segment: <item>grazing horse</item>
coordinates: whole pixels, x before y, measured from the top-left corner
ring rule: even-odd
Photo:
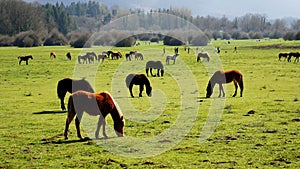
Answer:
[[[103,64],[104,60],[107,56],[108,55],[101,53],[103,54],[98,55],[97,59],[99,64],[100,61],[100,59]]]
[[[201,62],[201,58],[207,59],[207,63],[208,62],[210,61],[210,57],[208,53],[206,52],[200,52],[202,53],[198,53],[197,60],[197,62]]]
[[[113,59],[117,59],[122,58],[122,54],[119,52],[117,52],[107,51],[109,57],[110,54],[111,56],[112,61]]]
[[[161,74],[162,77],[164,74],[164,69],[163,65],[161,61],[148,61],[146,64],[146,73],[148,77],[149,68],[150,70],[151,77],[152,76],[157,76],[152,74],[152,69],[157,69],[157,74],[158,78]]]
[[[84,79],[76,80],[70,78],[66,78],[59,81],[58,80],[57,89],[57,95],[60,100],[61,106],[61,108],[63,111],[66,110],[64,102],[64,99],[67,92],[72,93],[78,91],[78,90],[82,90],[90,92],[94,92],[93,88],[92,87],[89,83],[89,82]]]
[[[94,63],[94,60],[97,59],[97,55],[93,52],[87,52],[86,54],[87,60],[88,58],[89,63]]]
[[[142,97],[142,93],[144,88],[144,84],[146,87],[146,92],[149,97],[151,97],[152,88],[150,82],[146,76],[147,75],[141,74],[129,74],[126,78],[126,85],[128,89],[129,87],[130,94],[132,98],[134,97],[132,91],[133,85],[139,85],[139,91],[140,89],[139,96],[140,97]]]
[[[103,136],[107,139],[106,128],[105,130],[106,123],[105,119],[109,112],[114,122],[114,129],[116,134],[120,137],[124,136],[124,129],[125,121],[121,110],[116,102],[113,98],[110,93],[106,92],[96,93],[92,93],[84,91],[78,91],[74,93],[69,97],[68,106],[68,113],[66,121],[65,129],[64,134],[65,139],[68,139],[68,135],[69,125],[76,115],[75,123],[77,131],[77,137],[83,140],[80,130],[80,122],[84,111],[90,115],[95,116],[99,116],[98,124],[96,129],[95,136],[96,139],[99,139],[99,132],[102,125],[103,125]]]
[[[86,63],[86,65],[88,60],[87,55],[79,55],[78,58],[78,63],[80,64],[84,63],[82,64]],[[83,62],[80,61],[83,60]]]
[[[51,57],[56,58],[56,56],[55,52],[51,52],[50,54],[50,58],[53,58]]]
[[[72,58],[71,53],[69,51],[66,55],[66,56],[70,61]]]
[[[27,55],[29,56],[20,56],[18,57],[19,61],[19,66],[23,60],[24,61],[26,62],[26,65],[28,65],[28,61],[29,59],[33,59],[32,55]]]
[[[289,55],[291,57],[295,57],[294,63],[297,62],[299,62],[300,53],[298,52],[290,52]],[[291,63],[291,58],[289,60]]]
[[[289,54],[290,53],[279,53],[278,56],[278,61],[281,61],[281,58],[286,58],[283,60],[286,60],[288,58]]]
[[[179,54],[177,53],[174,55],[168,55],[166,58],[166,64],[169,64],[169,60],[173,60],[174,61],[173,64],[175,64],[177,56],[179,56]]]
[[[242,93],[244,88],[243,81],[243,77],[241,73],[239,71],[235,70],[230,70],[230,71],[223,72],[225,71],[216,71],[211,78],[208,83],[206,91],[207,91],[206,96],[206,98],[208,98],[212,95],[215,84],[218,83],[219,85],[219,96],[217,97],[221,97],[221,93],[221,91],[223,95],[222,96],[225,97],[225,93],[222,84],[227,83],[229,83],[233,81],[235,86],[235,92],[232,97],[235,97],[237,93],[238,86],[239,84],[240,90],[240,97],[242,97]]]
[[[136,53],[138,52],[134,53],[135,57],[135,60],[143,60],[144,58],[142,54],[143,53]]]

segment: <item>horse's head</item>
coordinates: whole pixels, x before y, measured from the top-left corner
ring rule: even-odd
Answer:
[[[115,122],[114,125],[115,132],[118,137],[123,137],[124,135],[124,131],[125,121],[123,116],[121,116],[121,118],[119,122]]]
[[[32,55],[29,55],[29,58],[32,59],[33,59]]]
[[[211,96],[213,91],[212,90],[213,88],[210,81],[209,82],[206,89],[207,93],[206,94],[206,98],[210,98],[210,96]]]
[[[152,95],[152,87],[150,86],[148,87],[146,87],[146,92],[149,97],[153,96]]]

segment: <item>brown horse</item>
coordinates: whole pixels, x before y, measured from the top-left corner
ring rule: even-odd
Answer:
[[[66,56],[70,61],[72,58],[71,53],[69,51],[66,55]]]
[[[299,62],[300,53],[298,52],[290,52],[289,55],[291,57],[295,57],[294,63],[297,62]],[[291,62],[291,58],[289,58],[289,62]]]
[[[222,84],[227,83],[229,83],[233,81],[235,86],[235,92],[232,97],[235,97],[237,93],[238,86],[239,84],[240,90],[240,97],[242,97],[242,93],[244,88],[243,81],[243,76],[239,71],[235,70],[230,70],[230,71],[223,72],[225,71],[216,71],[211,78],[208,83],[206,91],[207,91],[206,96],[206,98],[210,98],[213,92],[213,89],[216,83],[220,84],[219,85],[219,96],[217,97],[221,97],[221,92],[223,93],[222,97],[225,97],[225,93]]]
[[[117,52],[107,51],[109,57],[111,54],[111,59],[114,60],[112,59],[117,59],[122,58],[122,54],[119,52]]]
[[[124,129],[125,121],[122,113],[119,107],[111,95],[107,92],[95,93],[91,93],[83,91],[78,91],[74,93],[69,97],[68,106],[68,113],[66,121],[65,129],[64,133],[65,139],[68,139],[68,135],[69,125],[76,115],[75,123],[77,131],[77,138],[83,139],[80,130],[80,122],[84,111],[90,115],[95,116],[100,116],[98,122],[97,128],[95,134],[95,138],[98,139],[99,137],[99,132],[102,125],[103,125],[103,137],[107,138],[106,130],[105,128],[106,124],[105,117],[110,113],[112,118],[114,122],[114,129],[118,137],[124,136]]]
[[[75,92],[79,90],[82,90],[90,92],[94,92],[93,88],[92,87],[89,83],[89,82],[84,79],[77,80],[69,78],[66,78],[59,81],[58,80],[57,89],[57,95],[60,100],[61,106],[61,108],[63,111],[66,110],[64,102],[64,99],[67,92],[71,93]]]
[[[33,59],[32,55],[27,55],[29,56],[20,56],[18,57],[19,61],[19,66],[23,60],[24,61],[26,62],[26,65],[28,65],[28,61],[29,59]]]
[[[197,60],[197,62],[201,62],[201,58],[203,58],[207,60],[208,63],[210,61],[210,57],[208,53],[206,52],[200,52],[202,53],[198,53]]]
[[[278,61],[281,61],[281,58],[286,58],[283,60],[286,60],[288,58],[289,54],[290,53],[279,53],[278,56]]]
[[[126,78],[126,85],[129,89],[131,97],[134,97],[132,91],[133,85],[139,85],[140,88],[138,89],[140,90],[139,97],[142,97],[142,93],[144,88],[144,84],[146,87],[146,92],[149,97],[151,97],[152,88],[150,82],[146,76],[147,75],[141,74],[129,74]]]
[[[56,56],[55,52],[51,52],[50,55],[50,59],[51,57],[56,58]]]

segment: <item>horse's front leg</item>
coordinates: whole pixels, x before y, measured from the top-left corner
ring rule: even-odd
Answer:
[[[222,97],[225,97],[225,93],[222,85],[220,82],[219,87],[219,96],[217,97],[221,97],[221,91],[222,93]]]
[[[99,133],[101,128],[102,122],[102,120],[101,115],[98,120],[98,123],[97,128],[95,132],[95,138],[98,139],[99,139]]]
[[[142,93],[144,89],[144,85],[141,85],[139,86],[140,90],[139,97],[142,97]]]
[[[106,133],[106,122],[104,117],[102,116],[101,115],[101,120],[103,124],[103,134],[104,138],[108,138],[107,134]]]

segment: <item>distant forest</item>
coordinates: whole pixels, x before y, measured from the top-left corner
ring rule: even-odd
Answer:
[[[0,0],[0,46],[16,46],[25,47],[45,45],[71,45],[75,47],[81,47],[89,38],[91,34],[98,31],[104,26],[123,16],[134,14],[138,16],[134,23],[142,30],[150,27],[165,30],[178,27],[178,21],[162,20],[151,20],[152,16],[158,13],[164,13],[177,16],[194,25],[202,31],[208,39],[251,39],[274,38],[282,38],[285,40],[300,40],[300,19],[295,20],[291,23],[287,23],[285,19],[278,19],[270,21],[265,15],[257,14],[248,14],[230,19],[225,16],[220,18],[209,16],[193,16],[191,11],[185,8],[153,9],[149,11],[145,11],[141,9],[126,9],[116,6],[109,7],[102,3],[93,1],[85,2],[74,2],[68,5],[62,3],[50,4],[29,3],[21,0]],[[164,40],[165,36],[148,34],[148,35],[135,36],[135,39],[150,40]],[[108,43],[103,43],[99,40],[97,45],[111,45]],[[201,45],[207,43],[202,41],[193,45]],[[119,37],[110,37],[111,42]],[[195,39],[191,38],[189,42],[198,42]],[[119,36],[117,31],[115,36]],[[130,45],[135,44],[130,42]]]

